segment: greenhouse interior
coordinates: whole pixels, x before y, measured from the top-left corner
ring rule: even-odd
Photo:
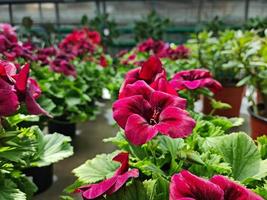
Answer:
[[[0,0],[0,200],[191,200],[267,200],[267,0],[92,0]]]

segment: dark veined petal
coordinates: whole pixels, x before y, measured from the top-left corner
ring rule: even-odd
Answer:
[[[125,133],[126,137],[132,144],[136,145],[140,145],[144,144],[156,136],[158,132],[156,128],[148,123],[143,117],[137,114],[133,114],[128,118],[127,123],[125,127]]]
[[[150,100],[151,107],[155,108],[159,108],[162,112],[165,108],[170,107],[178,107],[184,109],[185,109],[186,105],[186,100],[177,96],[171,95],[160,91],[156,91],[152,93]]]
[[[242,186],[235,182],[230,180],[226,177],[220,175],[216,175],[211,178],[210,181],[219,186],[224,192],[224,200],[263,200],[263,198],[257,195],[248,189],[243,186]]]
[[[195,200],[224,200],[224,193],[222,189],[220,187],[213,183],[209,181],[202,178],[196,176],[185,170],[184,170],[177,174],[173,176],[172,175],[170,186],[170,196],[169,200],[180,200],[186,198],[191,198]]]
[[[179,108],[171,107],[169,107],[162,111],[162,112],[159,117],[159,122],[156,126],[160,133],[167,135],[173,138],[183,138],[189,136],[192,132],[194,128],[196,123],[195,122],[189,115],[186,111]]]
[[[129,116],[133,114],[146,115],[151,109],[151,107],[147,101],[140,95],[136,95],[134,96],[123,98],[118,100],[113,103],[113,117],[118,124],[121,128],[125,128],[125,126]]]
[[[126,86],[121,92],[119,95],[119,98],[127,97],[137,95],[141,95],[147,100],[149,100],[151,95],[154,90],[154,89],[149,86],[146,82],[142,80],[139,80],[135,82],[136,83],[126,85]]]

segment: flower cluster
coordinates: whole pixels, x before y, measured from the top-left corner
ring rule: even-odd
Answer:
[[[193,90],[201,88],[207,88],[213,92],[214,93],[215,93],[222,88],[221,84],[217,81],[213,79],[211,74],[208,70],[202,69],[195,69],[193,70],[186,70],[176,73],[170,82],[171,86],[175,88],[177,90],[181,90],[185,89],[189,90]]]
[[[41,90],[36,82],[33,78],[29,77],[29,64],[25,64],[23,67],[17,66],[10,62],[0,60],[0,116],[9,116],[15,113],[18,109],[21,103],[25,103],[27,110],[30,114],[40,115],[41,114],[46,115],[50,115],[46,111],[42,109],[36,100],[41,94]]]
[[[9,24],[0,24],[0,53],[4,59],[8,60],[9,61],[14,61],[16,58],[21,57],[28,60],[33,60],[34,58],[29,48],[30,47],[19,42],[15,31],[15,28],[13,27]]]
[[[67,76],[71,76],[76,77],[77,73],[75,67],[71,62],[78,57],[87,60],[95,62],[104,67],[108,65],[105,57],[102,52],[98,59],[93,58],[96,56],[97,50],[100,46],[101,40],[100,34],[95,31],[91,31],[86,28],[75,30],[69,34],[59,43],[58,48],[50,47],[42,49],[37,49],[37,59],[44,65],[49,64],[51,69],[56,72],[64,74]]]
[[[170,196],[169,200],[203,200],[201,199],[210,200],[263,200],[263,198],[257,195],[251,191],[235,182],[230,180],[226,176],[217,175],[213,176],[210,180],[206,180],[202,178],[196,176],[185,170],[184,170],[177,174],[172,176],[170,186]]]
[[[136,48],[129,52],[125,51],[119,53],[118,56],[120,59],[121,64],[127,65],[128,64],[138,65],[138,64],[142,63],[143,59],[139,58],[138,57],[139,54],[143,54],[154,55],[160,58],[167,58],[173,60],[183,59],[188,58],[189,54],[189,49],[187,48],[183,45],[175,46],[160,40],[159,41],[153,40],[151,37],[143,42],[139,43]]]
[[[125,81],[120,91],[119,98],[113,105],[113,116],[119,126],[125,130],[125,134],[128,140],[135,145],[140,145],[144,144],[156,136],[159,132],[165,135],[167,135],[173,138],[182,138],[191,134],[195,125],[194,121],[185,110],[186,106],[186,100],[178,97],[176,92],[169,84],[166,77],[166,73],[159,59],[152,55],[146,62],[144,62],[141,68],[133,69],[126,74]]]

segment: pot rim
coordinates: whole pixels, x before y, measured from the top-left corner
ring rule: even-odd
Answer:
[[[249,114],[253,117],[259,120],[263,121],[267,123],[267,117],[264,117],[257,114],[253,111],[253,107],[251,106],[249,106],[248,109]],[[258,104],[257,106],[260,110],[264,109],[264,104]]]
[[[60,120],[54,118],[49,121],[50,122],[55,122],[55,123],[67,125],[68,123],[68,125],[72,124],[75,125],[76,123],[71,122],[67,120],[66,121]]]

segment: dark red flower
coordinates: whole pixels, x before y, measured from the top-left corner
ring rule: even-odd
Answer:
[[[11,62],[3,61],[0,60],[0,77],[4,78],[5,80],[5,76],[8,80],[12,81],[14,79],[11,77],[15,75],[17,70],[16,66],[12,63]]]
[[[173,176],[172,175],[170,186],[170,196],[169,200],[187,200],[185,199],[192,200],[224,200],[224,193],[222,189],[217,185],[209,181],[196,176],[185,170],[184,170],[177,174]]]
[[[166,73],[162,66],[162,65],[159,59],[155,56],[151,56],[148,60],[144,62],[140,68],[138,68],[131,70],[126,74],[124,83],[123,84],[121,88],[121,92],[127,84],[131,84],[139,80],[143,80],[147,82],[149,84],[151,84],[156,80],[160,78],[166,78]]]
[[[17,37],[15,30],[17,30],[9,24],[5,23],[1,23],[3,24],[0,24],[0,33],[1,31],[3,35],[4,34],[11,43],[17,43],[18,40]]]
[[[167,49],[168,49],[168,44],[163,42],[164,41],[156,41],[151,38],[150,38],[145,41],[139,44],[138,43],[137,50],[140,52],[144,52],[153,53],[150,55],[155,55],[159,57],[164,57]]]
[[[176,90],[184,90],[182,89],[194,90],[200,88],[207,88],[211,90],[211,91],[215,93],[222,88],[221,84],[217,81],[213,79],[211,74],[208,70],[202,69],[194,69],[192,70],[187,70],[181,71],[175,74],[170,83]]]
[[[213,183],[219,186],[224,192],[224,200],[263,200],[263,198],[257,195],[243,186],[240,185],[232,181],[225,177],[220,175],[215,175],[217,176],[214,176],[209,180]]]
[[[189,49],[187,48],[183,45],[180,45],[178,46],[174,49],[170,47],[168,48],[167,53],[166,53],[169,58],[173,60],[182,59],[188,58],[189,54]]]
[[[19,73],[12,77],[15,79],[15,88],[20,102],[25,102],[26,106],[27,109],[30,114],[39,115],[45,115],[50,116],[45,110],[40,107],[40,106],[36,101],[36,99],[40,96],[41,92],[41,90],[37,83],[34,79],[30,78],[29,77],[29,64],[26,64],[20,71]]]
[[[214,176],[209,180],[204,179],[196,176],[185,170],[184,170],[177,174],[172,177],[170,187],[170,200],[187,200],[185,199],[192,200],[229,200],[263,200],[263,198],[257,195],[248,189],[234,182],[223,176],[219,175]]]
[[[0,78],[0,117],[3,116],[9,116],[15,113],[17,110],[19,106],[19,103],[18,98],[15,91],[14,86],[11,85],[7,83],[7,82]]]
[[[89,31],[88,29],[87,33],[90,40],[95,44],[100,44],[101,42],[101,35],[96,31]]]
[[[125,97],[118,100],[113,104],[113,116],[119,126],[125,130],[125,134],[128,140],[135,145],[140,145],[144,144],[156,136],[159,132],[165,135],[167,135],[173,138],[181,138],[190,135],[195,125],[195,122],[184,109],[185,105],[185,100],[173,95],[168,94],[160,91],[156,91],[150,87],[143,81],[138,81],[134,84],[129,84],[125,89]]]
[[[52,70],[56,72],[61,73],[67,76],[71,76],[76,77],[77,75],[77,73],[75,67],[70,63],[72,59],[71,55],[66,54],[62,53],[59,53],[56,57],[52,62],[50,66]]]
[[[102,55],[101,54],[100,59],[99,61],[101,66],[103,67],[107,67],[108,65],[108,63],[104,55]]]
[[[139,176],[139,172],[138,169],[133,169],[129,170],[129,163],[128,165],[129,159],[129,154],[127,153],[119,153],[118,155],[113,158],[113,160],[121,163],[121,166],[117,169],[115,173],[112,177],[102,181],[102,182],[94,184],[90,184],[85,186],[80,187],[77,191],[77,192],[81,192],[83,197],[86,199],[95,199],[105,194],[109,195],[117,191],[126,183],[129,178],[135,178]]]

